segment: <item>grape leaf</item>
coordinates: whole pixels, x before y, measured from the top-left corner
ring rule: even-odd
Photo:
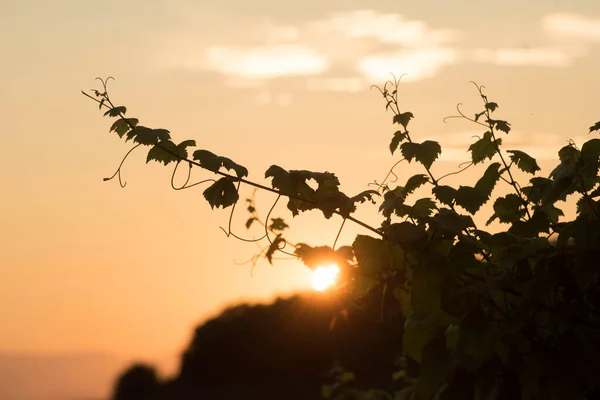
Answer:
[[[234,162],[228,158],[224,157],[218,156],[211,152],[206,150],[198,150],[193,153],[193,159],[199,161],[199,164],[204,168],[214,172],[218,172],[220,168],[224,168],[228,170],[234,170],[238,178],[242,178],[248,175],[248,170],[244,167]]]
[[[491,119],[487,121],[487,122],[493,125],[496,129],[506,133],[507,134],[510,132],[511,128],[510,129],[510,125],[507,121],[501,120],[495,120]]]
[[[500,178],[499,167],[500,169],[500,163],[496,162],[489,165],[481,178],[477,182],[475,185],[475,189],[479,191],[483,195],[487,197],[486,201],[490,197],[493,190],[497,182]]]
[[[523,207],[523,203],[521,199],[517,194],[512,193],[503,197],[497,198],[493,207],[495,212],[486,223],[487,226],[497,218],[498,218],[500,222],[507,223],[512,223],[520,220],[525,214],[525,210]]]
[[[368,200],[372,202],[374,205],[375,201],[376,200],[372,197],[375,196],[380,196],[380,193],[375,190],[366,190],[352,197],[351,200],[354,203],[363,203]]]
[[[393,155],[398,146],[401,142],[407,138],[407,134],[406,132],[396,131],[390,143],[389,147],[392,155]]]
[[[279,244],[280,246],[280,243],[286,244],[286,240],[283,238],[281,234],[278,234],[272,241],[265,255],[271,265],[273,260],[273,254],[280,249]],[[228,179],[226,178],[221,178],[224,179]]]
[[[414,115],[410,112],[405,112],[393,116],[393,123],[396,123],[401,125],[406,129],[407,126],[410,120],[410,119],[414,118]]]
[[[273,231],[282,231],[289,227],[284,221],[282,218],[271,218],[271,224],[269,225],[269,229]]]
[[[408,195],[418,188],[429,181],[428,177],[426,175],[422,174],[416,174],[418,175],[414,175],[408,179],[404,187],[404,193],[406,197]]]
[[[126,112],[126,107],[124,106],[118,106],[110,109],[104,113],[104,116],[117,117],[121,115],[119,114],[125,114]]]
[[[465,186],[460,186],[456,193],[455,200],[456,204],[460,206],[470,213],[475,214],[480,208],[488,199],[486,195],[480,191],[473,187]]]
[[[473,163],[476,164],[483,161],[487,158],[491,159],[496,152],[497,147],[501,145],[501,138],[499,138],[494,141],[492,141],[493,136],[491,132],[487,131],[489,132],[485,132],[483,137],[474,143],[470,145],[468,149],[471,153]]]
[[[205,198],[211,206],[211,208],[218,207],[226,208],[236,203],[239,198],[239,195],[232,179],[228,177],[223,177],[204,190],[203,194]]]
[[[533,174],[540,169],[535,159],[523,152],[518,150],[507,150],[507,153],[512,154],[508,157],[516,164],[518,168],[525,172]]]
[[[424,165],[428,170],[432,164],[442,152],[441,148],[438,142],[428,140],[421,143],[409,142],[403,143],[401,146],[401,150],[402,154],[407,161],[411,162],[413,158]]]
[[[584,157],[594,158],[597,159],[600,155],[600,139],[596,138],[595,138],[585,142],[582,146],[581,151],[581,155]]]
[[[430,198],[422,198],[418,199],[410,209],[409,214],[412,218],[419,219],[429,217],[437,207],[434,201]]]
[[[130,129],[135,128],[139,122],[137,118],[126,118],[128,119],[118,118],[112,125],[109,131],[110,132],[114,131],[118,134],[121,139]]]
[[[357,270],[362,274],[373,277],[377,277],[380,273],[396,270],[403,270],[405,257],[404,252],[399,245],[379,239],[364,235],[357,235],[352,245],[352,249],[358,263]]]
[[[313,247],[303,243],[299,243],[296,248],[294,253],[300,258],[307,267],[314,269],[320,266],[332,264],[339,265],[343,264],[343,257],[329,246],[321,246]]]
[[[401,244],[417,247],[427,241],[427,233],[423,226],[419,226],[407,221],[391,224],[383,230],[389,239]]]
[[[499,108],[498,104],[494,102],[489,102],[485,104],[486,111],[487,110],[493,112],[498,108]]]
[[[156,145],[152,147],[148,154],[146,162],[153,160],[164,163],[166,165],[171,162],[177,162],[188,157],[186,148],[189,146],[195,146],[195,140],[187,140],[177,145],[176,145],[170,140],[160,142]]]
[[[386,218],[390,218],[391,214],[395,212],[397,215],[402,216],[406,214],[406,211],[402,211],[404,208],[404,201],[406,197],[404,187],[398,185],[395,189],[387,191],[384,195],[384,200],[380,206],[379,210]]]
[[[168,130],[164,129],[152,129],[147,127],[141,126],[137,126],[127,133],[127,137],[126,141],[132,139],[137,143],[145,145],[156,145],[160,141],[166,140],[170,139],[170,135]]]
[[[289,172],[282,168],[276,165],[271,165],[265,173],[265,178],[272,177],[272,187],[279,190],[283,194],[290,194],[290,181]]]
[[[449,186],[444,185],[440,185],[433,188],[432,192],[435,196],[440,202],[449,206],[452,206],[454,200],[457,192],[457,190]]]
[[[171,162],[177,161],[180,159],[176,156],[177,152],[177,146],[170,140],[166,140],[160,142],[154,146],[150,149],[147,156],[146,163],[153,160],[164,163],[165,166]]]

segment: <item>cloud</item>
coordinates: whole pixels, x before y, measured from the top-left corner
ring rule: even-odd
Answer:
[[[572,65],[575,58],[580,57],[585,53],[581,50],[577,50],[554,47],[541,47],[537,48],[508,48],[492,50],[490,49],[477,49],[473,51],[472,57],[476,62],[491,63],[507,66],[527,66],[550,67],[568,67]]]
[[[600,19],[595,19],[580,15],[564,13],[553,13],[543,17],[542,21],[542,25],[545,30],[553,34],[563,36],[600,41]]]
[[[390,80],[390,72],[401,74],[406,74],[402,81],[414,81],[432,77],[437,74],[442,67],[457,62],[459,58],[458,52],[452,48],[448,48],[430,47],[432,48],[412,49],[403,50],[392,52],[372,55],[365,57],[358,62],[358,69],[371,81]]]
[[[361,91],[368,87],[367,82],[359,77],[336,77],[332,78],[309,78],[307,81],[307,87],[309,90],[320,91],[345,92],[354,93]]]
[[[321,74],[326,71],[329,66],[328,60],[310,47],[302,44],[284,44],[246,49],[242,48],[216,47],[209,47],[204,54],[204,65],[206,69],[228,75],[232,75],[244,78],[267,78],[287,76],[297,76]]]
[[[357,39],[372,39],[382,43],[397,44],[405,46],[429,46],[448,42],[456,39],[458,35],[456,30],[431,29],[426,22],[419,20],[406,20],[400,14],[379,13],[373,10],[358,10],[348,12],[333,14],[330,18],[317,22],[318,29],[327,33],[338,33],[348,38]]]
[[[365,88],[365,81],[388,80],[390,72],[407,75],[406,80],[412,81],[433,77],[445,66],[458,60],[458,51],[444,44],[457,39],[458,31],[432,28],[425,21],[405,19],[402,15],[367,10],[332,13],[324,17],[293,24],[278,24],[269,19],[255,19],[240,21],[236,26],[236,36],[219,35],[220,43],[199,43],[200,35],[180,35],[165,44],[159,63],[162,68],[212,71],[224,76],[228,85],[240,87],[260,87],[265,85],[269,79],[284,77],[305,77],[314,78],[306,81],[309,90],[357,92]]]

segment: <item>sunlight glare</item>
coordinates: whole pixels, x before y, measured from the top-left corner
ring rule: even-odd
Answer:
[[[334,285],[337,276],[340,270],[338,266],[334,264],[330,264],[332,265],[319,267],[314,270],[312,274],[312,285],[315,290],[319,291],[323,291],[329,287]]]

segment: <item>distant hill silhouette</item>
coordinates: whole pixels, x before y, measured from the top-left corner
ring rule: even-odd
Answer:
[[[159,380],[153,367],[141,364],[133,365],[119,377],[115,384],[113,400],[259,399],[264,400],[274,399],[307,400],[321,398],[321,385],[332,382],[331,369],[337,364],[355,373],[354,386],[365,388],[392,388],[392,374],[397,368],[394,364],[400,351],[403,322],[398,316],[388,314],[386,323],[375,321],[363,312],[351,306],[345,308],[335,296],[324,294],[305,294],[277,300],[268,305],[239,305],[227,309],[215,318],[209,320],[197,328],[189,345],[182,355],[179,374],[165,382]],[[346,309],[344,316],[338,314],[339,309]]]
[[[0,400],[106,400],[110,394],[110,386],[114,379],[115,374],[126,365],[123,359],[109,354],[97,353],[87,353],[47,355],[15,353],[0,353]]]

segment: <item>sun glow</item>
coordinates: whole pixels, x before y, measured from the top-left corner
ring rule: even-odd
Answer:
[[[336,278],[339,272],[339,268],[336,264],[331,264],[331,265],[319,267],[314,270],[312,274],[312,285],[315,290],[319,291],[323,291],[335,284]]]

